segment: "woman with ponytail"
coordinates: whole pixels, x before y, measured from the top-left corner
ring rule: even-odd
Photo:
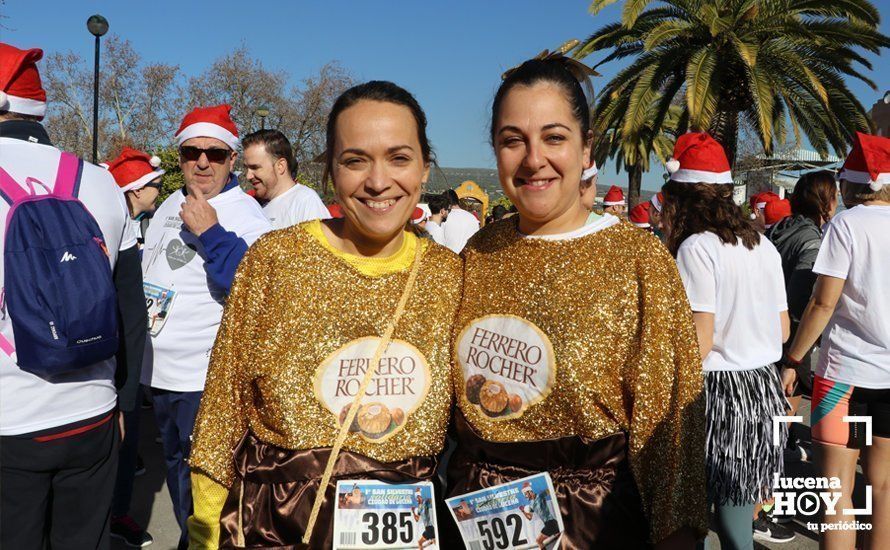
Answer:
[[[526,62],[506,75],[493,101],[491,134],[501,186],[519,214],[485,226],[464,248],[465,285],[456,328],[454,384],[458,403],[454,419],[457,447],[448,468],[449,494],[455,496],[503,484],[541,472],[549,472],[555,491],[556,513],[562,515],[565,530],[558,542],[561,549],[677,547],[690,548],[707,532],[704,487],[704,424],[701,368],[690,311],[675,264],[657,239],[612,215],[592,216],[582,201],[581,174],[591,166],[592,137],[588,103],[571,61],[554,54]],[[537,538],[539,548],[554,535],[555,517]]]

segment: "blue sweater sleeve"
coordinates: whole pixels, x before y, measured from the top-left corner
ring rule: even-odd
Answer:
[[[231,287],[237,267],[248,248],[246,241],[238,236],[233,232],[224,230],[221,225],[217,223],[198,237],[203,246],[207,257],[206,268],[208,275],[213,282],[224,289],[228,293]]]

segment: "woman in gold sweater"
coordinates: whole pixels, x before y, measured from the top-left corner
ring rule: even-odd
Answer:
[[[528,61],[506,75],[493,102],[491,136],[502,187],[520,214],[484,227],[464,248],[464,292],[456,326],[454,385],[458,407],[455,420],[458,448],[448,467],[450,497],[549,471],[565,526],[560,549],[675,547],[691,548],[707,530],[704,482],[704,415],[701,362],[691,312],[673,259],[655,237],[611,215],[591,216],[581,203],[579,189],[582,171],[590,165],[591,134],[587,101],[567,59],[551,56]]]
[[[349,89],[335,102],[327,126],[327,167],[345,218],[310,222],[267,234],[250,249],[239,267],[212,355],[206,387],[196,425],[191,460],[195,511],[189,522],[192,547],[300,547],[323,475],[344,424],[342,449],[337,456],[311,538],[302,542],[313,548],[331,548],[335,485],[338,479],[370,479],[407,483],[433,479],[448,423],[451,399],[449,342],[461,286],[460,260],[450,251],[404,230],[429,173],[431,158],[424,113],[411,94],[392,83],[375,81]],[[349,413],[371,364],[378,365],[356,412]]]

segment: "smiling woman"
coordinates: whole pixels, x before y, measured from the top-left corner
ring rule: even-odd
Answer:
[[[447,249],[405,231],[406,223],[414,210],[431,161],[425,115],[410,93],[389,82],[369,82],[346,91],[335,103],[328,120],[328,171],[344,214],[343,219],[308,222],[270,233],[248,252],[239,268],[214,350],[196,428],[191,464],[193,469],[195,512],[189,523],[193,546],[328,548],[332,547],[336,480],[374,478],[396,483],[435,482],[436,456],[442,451],[451,405],[449,344],[462,281],[460,259]],[[427,541],[436,534],[423,531]]]
[[[458,408],[455,417],[458,447],[448,467],[449,495],[456,496],[549,470],[566,527],[559,548],[644,548],[653,543],[692,545],[706,531],[704,481],[704,424],[701,367],[690,310],[674,261],[656,238],[611,215],[591,216],[581,201],[581,172],[590,165],[589,111],[582,88],[560,59],[529,60],[507,76],[493,102],[491,135],[503,191],[518,208],[519,215],[488,224],[464,248],[464,291],[457,321],[454,380]],[[553,528],[536,534],[539,547],[549,544]]]
[[[333,181],[337,198],[345,217],[324,223],[324,232],[333,245],[345,252],[373,257],[390,255],[398,249],[405,235],[403,229],[418,202],[422,185],[428,180],[432,153],[426,134],[426,116],[411,94],[391,83],[375,81],[347,90],[334,105],[328,121],[326,171]]]

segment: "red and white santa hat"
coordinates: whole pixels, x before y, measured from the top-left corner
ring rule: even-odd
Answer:
[[[875,192],[880,191],[884,185],[890,185],[890,138],[857,132],[853,147],[844,164],[838,178],[852,183],[867,184]]]
[[[650,202],[652,206],[657,212],[661,212],[664,202],[664,196],[662,192],[659,192],[651,197]]]
[[[46,111],[46,93],[42,86],[36,62],[42,59],[43,51],[37,48],[26,50],[22,50],[5,43],[0,43],[0,111],[7,111],[27,115],[36,116],[42,118]]]
[[[431,212],[428,205],[420,203],[415,208],[411,218],[414,224],[419,224],[424,222],[428,220],[431,215]]]
[[[178,145],[182,145],[186,140],[197,137],[209,137],[221,140],[233,150],[237,150],[240,142],[236,125],[230,116],[231,106],[227,104],[208,107],[197,107],[185,116],[175,136]]]
[[[791,204],[787,199],[779,199],[767,203],[764,209],[764,220],[766,229],[771,227],[783,219],[792,215]]]
[[[521,490],[524,493],[533,491],[532,487],[530,482],[527,481],[523,483]]]
[[[680,136],[676,141],[672,157],[666,164],[671,180],[683,183],[731,184],[733,181],[728,161],[723,147],[708,134],[704,132],[692,132]]]
[[[769,203],[776,201],[781,200],[781,197],[775,193],[768,191],[753,194],[749,200],[752,211],[756,209],[763,211]]]
[[[331,217],[336,219],[345,217],[344,216],[341,206],[337,203],[333,203],[327,206],[328,211]]]
[[[592,178],[598,174],[598,170],[597,166],[595,162],[593,162],[591,167],[583,170],[581,177],[581,181],[585,181]]]
[[[650,207],[650,201],[637,204],[629,213],[629,220],[636,226],[642,228],[651,228],[650,221],[649,213]]]
[[[618,186],[612,185],[609,189],[604,197],[603,204],[604,206],[625,205],[626,203],[625,198],[623,192]]]
[[[129,147],[124,147],[120,155],[109,163],[106,168],[111,172],[116,182],[123,192],[141,188],[156,178],[164,174],[165,170],[157,168],[162,164],[160,158]]]

